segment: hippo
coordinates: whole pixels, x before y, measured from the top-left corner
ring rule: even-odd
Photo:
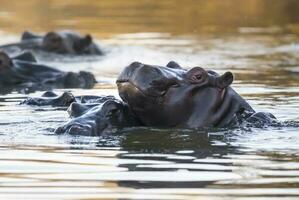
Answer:
[[[120,97],[124,102],[128,104],[134,114],[144,126],[162,127],[195,128],[216,128],[237,126],[247,122],[263,124],[270,123],[276,119],[271,113],[258,113],[235,91],[230,86],[233,81],[233,74],[229,71],[221,75],[211,70],[206,70],[200,67],[194,67],[188,70],[182,68],[178,63],[171,61],[165,67],[161,66],[144,64],[138,62],[134,62],[128,66],[121,72],[116,81]]]
[[[103,55],[103,51],[99,47],[98,45],[93,42],[92,36],[88,34],[84,36],[74,31],[67,30],[63,31],[52,31],[48,32],[44,35],[40,35],[27,31],[23,32],[20,42],[0,46],[0,49],[7,49],[15,47],[24,50],[37,50],[54,53],[60,54],[83,55]]]
[[[72,93],[68,92],[64,92],[60,95],[58,95],[55,93],[50,91],[46,91],[42,96],[43,97],[29,97],[19,103],[22,105],[43,106],[64,107],[66,107],[70,106],[72,102],[76,102],[76,98],[75,97]]]
[[[20,103],[21,105],[42,106],[63,107],[68,107],[74,102],[81,103],[83,108],[83,104],[85,104],[85,106],[91,107],[91,105],[97,105],[111,99],[115,99],[115,97],[110,95],[106,96],[85,95],[79,96],[75,96],[70,92],[64,92],[60,95],[59,95],[52,91],[46,91],[40,96],[42,97],[28,97]]]
[[[94,76],[90,72],[82,71],[77,73],[73,72],[65,72],[42,64],[38,64],[35,58],[31,52],[26,51],[18,55],[11,57],[6,53],[0,51],[0,88],[4,87],[27,88],[35,88],[32,90],[43,90],[53,88],[91,88],[95,85],[96,81]]]
[[[61,134],[66,133],[72,135],[97,136],[110,133],[125,128],[125,127],[138,126],[139,122],[131,112],[128,106],[121,101],[115,98],[112,98],[102,103],[84,104],[73,102],[68,109],[68,112],[71,118],[70,121],[58,127],[54,132],[57,134]]]
[[[70,92],[64,92],[60,95],[57,94],[51,91],[46,91],[39,97],[29,97],[19,103],[22,105],[39,106],[49,106],[56,107],[63,110],[66,109],[70,117],[70,121],[58,127],[54,132],[57,134],[67,133],[73,135],[96,136],[116,131],[128,127],[135,126],[139,126],[140,124],[137,118],[132,113],[128,106],[118,99],[111,95],[105,96],[95,96],[91,95],[75,96]]]

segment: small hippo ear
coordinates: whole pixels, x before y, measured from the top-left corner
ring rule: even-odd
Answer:
[[[76,52],[81,53],[90,45],[92,44],[92,38],[88,33],[86,36],[74,42],[74,43],[73,47]]]
[[[217,87],[221,88],[222,89],[227,87],[232,84],[234,77],[233,79],[233,75],[232,73],[228,71],[229,72],[225,72],[224,74],[217,78]]]
[[[186,73],[186,77],[188,81],[194,84],[201,83],[205,81],[207,77],[207,73],[203,68],[199,67],[195,67],[191,69]]]
[[[33,33],[33,32],[28,31],[24,31],[21,37],[21,41],[26,40],[38,38],[40,38],[42,37],[38,35]]]
[[[173,61],[170,61],[166,66],[166,67],[176,69],[182,69],[182,67],[177,63]]]
[[[84,40],[84,45],[88,46],[89,45],[92,43],[93,39],[91,35],[88,34],[84,37],[83,42]]]

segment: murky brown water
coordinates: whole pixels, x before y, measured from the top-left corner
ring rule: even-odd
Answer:
[[[243,129],[209,132],[194,132],[186,130],[129,129],[122,135],[115,135],[96,138],[63,135],[58,137],[51,130],[67,120],[66,112],[49,107],[41,108],[17,105],[25,94],[8,93],[0,96],[0,199],[245,199],[299,199],[299,128],[295,126]],[[237,78],[232,86],[258,110],[271,112],[282,121],[299,121],[299,2],[294,0],[250,0],[246,1],[230,0],[223,1],[169,0],[156,1],[140,0],[121,1],[117,0],[85,1],[81,0],[63,1],[54,0],[50,1],[29,0],[24,2],[13,0],[0,2],[0,44],[18,40],[20,32],[26,29],[42,32],[59,28],[73,28],[83,32],[90,32],[106,50],[107,54],[103,57],[71,58],[67,57],[49,58],[39,54],[40,62],[49,63],[66,70],[89,70],[96,74],[98,80],[107,81],[91,90],[72,90],[76,94],[117,94],[114,83],[115,78],[121,69],[129,63],[137,60],[142,62],[165,65],[169,60],[174,60],[187,67],[198,65],[220,71],[231,70]],[[30,96],[40,95],[40,91]]]

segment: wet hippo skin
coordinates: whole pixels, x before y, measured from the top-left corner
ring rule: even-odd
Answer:
[[[115,98],[114,96],[90,96],[92,95],[75,96],[70,92],[64,92],[59,95],[51,91],[47,91],[40,97],[29,97],[20,103],[22,105],[38,106],[42,106],[65,107],[71,119],[67,122],[59,126],[55,131],[55,133],[60,134],[65,133],[73,135],[97,136],[119,130],[128,127],[137,126],[141,125],[139,121],[132,113],[128,106],[120,100]]]
[[[68,110],[71,120],[68,122],[58,127],[55,131],[55,133],[60,134],[65,133],[74,135],[97,136],[110,133],[127,127],[138,126],[140,122],[132,114],[128,106],[121,101],[114,98],[115,99],[110,99],[102,103],[84,104],[77,103],[75,102],[71,104]]]
[[[16,43],[4,45],[0,46],[0,49],[5,49],[14,47],[19,48],[23,50],[38,50],[60,54],[84,55],[103,55],[103,52],[97,44],[93,42],[92,36],[88,34],[86,35],[82,35],[74,31],[67,30],[65,31],[50,31],[44,35],[40,35],[30,32],[26,31],[22,34],[21,41]]]
[[[247,118],[249,123],[258,121],[262,123],[267,123],[272,121],[276,118],[270,114],[257,114],[245,100],[230,87],[233,80],[233,74],[230,72],[225,72],[222,76],[211,70],[206,70],[200,67],[194,67],[189,70],[185,70],[178,64],[172,61],[166,67],[144,64],[135,62],[125,68],[121,73],[116,81],[120,97],[128,104],[132,111],[144,126],[167,127],[201,128],[208,127],[225,127],[244,123]]]
[[[59,95],[52,91],[46,91],[40,96],[42,97],[28,97],[20,103],[21,105],[42,106],[63,107],[69,107],[73,102],[80,103],[80,105],[84,105],[89,108],[104,102],[108,100],[116,100],[114,96],[103,96],[87,95],[75,96],[70,92],[63,92],[63,93]],[[72,112],[73,108],[69,111]],[[76,110],[75,108],[75,112],[77,112]]]
[[[14,57],[9,57],[9,55],[4,52],[0,52],[0,87],[17,87],[24,88],[28,87],[32,88],[36,90],[40,90],[52,88],[92,88],[96,82],[95,78],[90,72],[82,71],[77,73],[71,72],[65,72],[42,64],[38,64],[35,58],[32,53],[28,52],[24,52]]]

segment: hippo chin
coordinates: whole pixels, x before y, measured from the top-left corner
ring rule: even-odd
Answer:
[[[4,52],[0,52],[0,88],[5,87],[27,88],[31,88],[34,90],[39,90],[53,88],[92,88],[96,82],[94,77],[90,72],[81,71],[78,73],[61,71],[57,69],[52,68],[48,66],[37,63],[35,58],[32,53],[28,52],[24,52],[14,57],[10,57]]]
[[[125,68],[119,76],[117,80],[117,84],[120,96],[124,102],[126,102],[143,125],[147,126],[166,127],[201,128],[208,127],[225,127],[242,123],[248,118],[250,122],[261,121],[266,123],[275,120],[274,116],[270,114],[257,114],[245,100],[229,86],[233,81],[233,73],[227,72],[220,76],[216,72],[204,69],[200,67],[195,67],[189,70],[182,69],[180,65],[172,61],[166,67],[149,65],[135,62]]]
[[[70,106],[68,110],[69,115],[72,119],[65,124],[59,127],[54,132],[58,134],[67,133],[73,135],[96,136],[113,132],[126,127],[135,126],[139,125],[138,121],[132,114],[129,109],[127,105],[120,101],[114,98],[115,99],[110,99],[102,103],[92,104],[82,104],[74,102]]]
[[[76,32],[72,31],[53,31],[49,32],[44,35],[38,35],[31,32],[26,31],[22,34],[21,41],[17,43],[4,45],[0,46],[0,49],[3,49],[15,47],[19,48],[23,50],[38,50],[60,54],[84,55],[103,55],[102,50],[93,42],[93,38],[88,34],[84,36]]]

